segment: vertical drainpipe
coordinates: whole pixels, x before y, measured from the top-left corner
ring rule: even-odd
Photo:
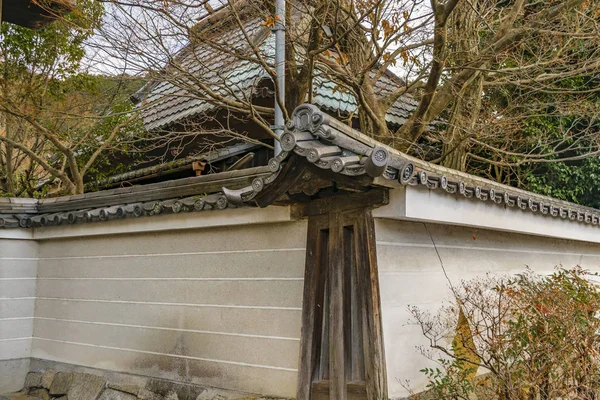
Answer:
[[[285,0],[276,0],[276,16],[274,26],[272,30],[275,31],[276,38],[275,53],[275,66],[277,77],[277,83],[279,96],[285,105],[285,25]],[[272,127],[275,133],[279,138],[283,135],[285,122],[282,109],[275,97],[274,120],[274,124]],[[281,151],[280,141],[275,140],[275,155],[279,154]]]

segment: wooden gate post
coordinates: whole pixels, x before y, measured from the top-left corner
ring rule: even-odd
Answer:
[[[386,192],[372,192],[317,200],[300,207],[299,213],[308,217],[308,231],[303,303],[297,400],[356,400],[360,399],[377,400],[387,399],[387,384],[381,318],[374,224],[370,209],[373,205],[385,201]]]

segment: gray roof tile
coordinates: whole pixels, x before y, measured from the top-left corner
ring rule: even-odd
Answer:
[[[147,94],[142,103],[143,107],[142,116],[146,129],[151,130],[165,129],[169,124],[191,118],[216,109],[215,105],[205,99],[201,92],[194,90],[195,86],[190,80],[190,76],[202,76],[202,83],[214,82],[213,90],[233,101],[238,96],[248,96],[263,79],[270,79],[260,64],[245,60],[205,44],[194,45],[190,44],[181,51],[177,63],[177,67],[187,72],[179,82],[172,76],[169,81],[156,82],[150,87],[141,90]],[[347,115],[357,111],[357,103],[353,94],[336,90],[337,84],[322,75],[315,77],[313,91],[313,103],[318,106],[331,112]],[[400,98],[390,109],[386,117],[387,122],[398,127],[403,124],[417,104],[413,97],[407,95]],[[240,29],[230,29],[221,36],[219,43],[227,43],[229,47],[249,51],[245,39]],[[266,38],[258,47],[268,62],[274,59],[274,35],[268,34]],[[399,83],[385,74],[377,83],[376,90],[388,94],[399,87]],[[250,18],[244,24],[244,28],[250,37],[262,30],[262,18]]]

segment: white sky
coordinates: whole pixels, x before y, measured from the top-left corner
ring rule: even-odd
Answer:
[[[138,7],[132,7],[119,9],[113,4],[105,3],[106,11],[103,32],[98,32],[86,45],[86,57],[83,62],[83,68],[93,74],[101,74],[114,75],[125,73],[132,75],[144,75],[147,70],[159,70],[167,63],[166,54],[172,55],[187,44],[187,34],[184,29],[194,25],[207,14],[202,1],[194,0],[179,0],[176,6],[170,6],[169,12],[174,16],[180,25],[156,16]],[[113,37],[120,41],[131,40],[135,45],[131,47],[140,54],[126,53],[124,49],[120,49],[106,39]],[[402,78],[411,77],[411,72],[402,65],[402,59],[397,64],[389,69]],[[429,11],[429,2],[425,0],[419,8],[412,13],[414,17],[425,14]],[[209,0],[209,3],[215,11],[227,4],[227,0]],[[123,17],[123,12],[130,13],[127,17],[127,24],[117,28],[119,18]],[[149,36],[150,32],[144,32],[146,26],[151,27],[150,31],[161,35],[161,41]],[[138,5],[144,5],[144,0],[126,0]],[[136,26],[131,26],[131,21],[135,21]]]

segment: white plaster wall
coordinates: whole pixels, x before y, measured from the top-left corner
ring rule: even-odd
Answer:
[[[590,243],[548,238],[473,228],[385,219],[375,219],[384,337],[388,376],[389,394],[391,398],[401,398],[408,395],[402,384],[408,380],[412,388],[419,391],[427,381],[419,370],[431,364],[418,350],[416,346],[427,345],[418,327],[409,324],[408,306],[413,305],[425,310],[437,310],[444,301],[450,300],[449,284],[440,264],[441,257],[448,277],[454,286],[462,280],[484,275],[489,272],[501,274],[510,274],[524,271],[526,266],[540,272],[552,272],[557,265],[568,267],[580,265],[593,271],[600,271],[600,245]],[[434,242],[439,253],[439,258],[434,247]]]
[[[0,393],[21,389],[28,366],[28,361],[31,354],[32,339],[34,320],[34,311],[37,269],[38,265],[38,245],[35,241],[11,238],[8,234],[0,238]],[[19,237],[17,231],[14,237]]]
[[[40,242],[37,296],[32,357],[86,366],[250,392],[294,397],[296,388],[306,237],[306,222],[278,222],[200,229],[170,230],[51,239],[51,231]],[[156,217],[166,221],[169,217]]]

